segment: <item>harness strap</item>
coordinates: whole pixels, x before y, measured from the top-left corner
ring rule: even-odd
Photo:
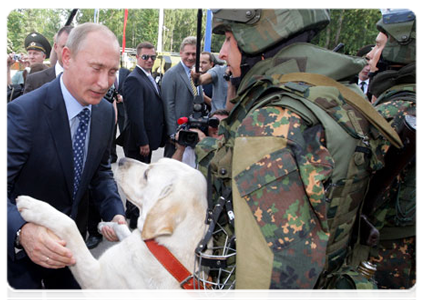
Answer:
[[[348,88],[334,80],[326,76],[318,74],[298,72],[296,73],[292,73],[281,75],[273,75],[272,77],[282,83],[291,82],[291,81],[304,82],[316,86],[329,86],[336,87],[344,98],[347,103],[362,113],[370,123],[378,129],[388,141],[392,143],[397,148],[401,148],[403,145],[401,140],[397,133],[390,125],[374,108],[368,101]]]
[[[150,251],[163,266],[180,284],[183,289],[194,289],[194,281],[192,273],[187,270],[181,263],[167,248],[163,246],[158,244],[154,239],[150,239],[145,241],[146,244]]]

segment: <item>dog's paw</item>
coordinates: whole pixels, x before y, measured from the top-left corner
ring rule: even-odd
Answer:
[[[75,224],[73,220],[66,215],[62,213],[46,202],[35,199],[29,196],[19,196],[16,200],[17,209],[20,213],[22,217],[25,221],[37,224],[47,228],[51,230],[56,234],[61,235],[68,230],[72,230]]]
[[[40,222],[44,217],[47,212],[46,210],[46,206],[50,206],[44,202],[35,199],[29,196],[18,196],[16,202],[17,208],[24,220],[28,222],[36,223],[41,225]]]
[[[121,241],[130,235],[131,235],[131,232],[126,224],[119,224],[115,222],[100,222],[98,225],[98,230],[101,234],[102,232],[103,227],[107,226],[113,229],[119,240],[120,241]]]

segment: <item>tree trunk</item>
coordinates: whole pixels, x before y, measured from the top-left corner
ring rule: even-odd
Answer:
[[[345,10],[341,10],[341,11],[338,21],[338,26],[335,38],[335,45],[338,45],[339,43],[339,39],[342,29],[342,24],[344,16]]]
[[[329,49],[330,43],[331,31],[330,26],[327,26],[326,31],[326,37],[325,48],[328,49]]]

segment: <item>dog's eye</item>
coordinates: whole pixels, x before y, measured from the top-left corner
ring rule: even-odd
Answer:
[[[144,173],[144,178],[147,182],[148,178],[148,173],[149,169],[147,169]]]

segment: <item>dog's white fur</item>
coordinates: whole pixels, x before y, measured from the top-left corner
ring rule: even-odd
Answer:
[[[181,263],[191,272],[194,268],[195,254],[194,250],[205,232],[205,216],[207,208],[206,191],[206,182],[203,176],[196,170],[175,160],[163,158],[157,162],[149,165],[133,160],[124,158],[119,161],[119,165],[115,175],[116,180],[128,199],[140,208],[140,217],[138,221],[138,228],[131,233],[125,225],[115,226],[120,237],[125,239],[110,248],[97,260],[92,256],[80,234],[73,220],[46,203],[27,196],[18,196],[17,201],[18,209],[25,220],[48,228],[67,242],[67,246],[72,252],[76,260],[76,265],[69,267],[82,288],[94,288],[159,289],[180,288],[179,284],[170,274],[155,258],[148,249],[143,240],[154,239],[160,244],[166,246]]]

